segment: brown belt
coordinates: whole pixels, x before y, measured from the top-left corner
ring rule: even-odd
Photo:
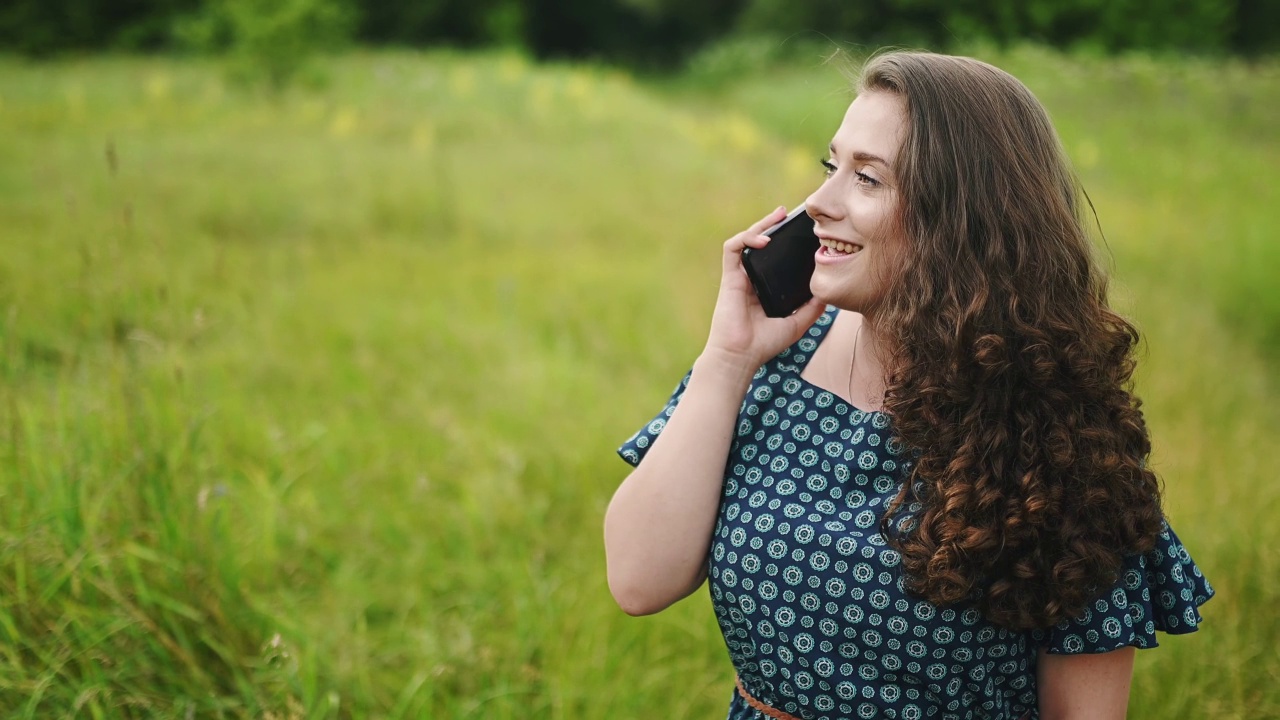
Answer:
[[[768,705],[752,696],[745,688],[739,676],[735,678],[737,690],[750,707],[775,720],[802,720],[799,717],[792,715]]]

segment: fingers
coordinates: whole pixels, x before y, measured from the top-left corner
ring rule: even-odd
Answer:
[[[778,207],[748,228],[746,232],[751,235],[758,235],[771,226],[779,222],[786,217],[786,209],[783,205]]]
[[[745,247],[759,248],[763,247],[768,243],[769,239],[760,233],[779,222],[786,217],[786,207],[780,206],[753,224],[746,230],[728,239],[724,244],[724,264],[726,270],[730,269],[739,262],[737,257]]]

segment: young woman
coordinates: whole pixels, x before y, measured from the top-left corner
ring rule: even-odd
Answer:
[[[810,286],[816,298],[787,319],[765,318],[741,267],[741,251],[767,243],[761,231],[785,216],[781,207],[724,244],[721,286],[705,348],[662,412],[618,450],[635,468],[618,489],[604,518],[609,585],[620,606],[630,614],[657,613],[709,580],[713,604],[738,678],[729,718],[1123,718],[1135,649],[1156,646],[1155,631],[1191,632],[1212,590],[1162,516],[1157,478],[1145,463],[1151,447],[1138,400],[1129,391],[1137,331],[1107,306],[1105,281],[1084,228],[1078,189],[1046,111],[1020,82],[995,67],[971,59],[922,53],[889,53],[871,59],[830,149],[825,181],[805,203],[822,244]]]

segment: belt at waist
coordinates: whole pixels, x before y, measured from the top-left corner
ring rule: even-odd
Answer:
[[[747,703],[752,708],[775,720],[801,720],[801,718],[777,709],[759,700],[751,695],[745,688],[739,676],[735,678],[737,691]]]

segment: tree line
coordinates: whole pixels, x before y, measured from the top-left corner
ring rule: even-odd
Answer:
[[[0,51],[37,56],[73,52],[122,51],[223,50],[242,40],[244,35],[267,38],[291,37],[294,45],[327,46],[351,42],[370,45],[487,47],[517,47],[539,58],[585,58],[655,69],[677,66],[701,47],[727,36],[761,34],[780,36],[813,35],[839,43],[913,45],[942,49],[961,41],[984,40],[1000,43],[1028,40],[1059,47],[1084,46],[1106,52],[1141,49],[1165,52],[1255,55],[1280,51],[1280,2],[1273,0],[743,0],[7,0],[0,9]]]

